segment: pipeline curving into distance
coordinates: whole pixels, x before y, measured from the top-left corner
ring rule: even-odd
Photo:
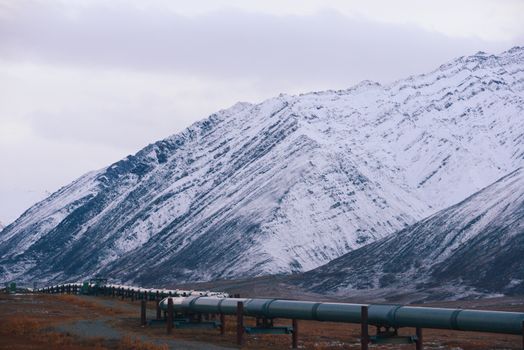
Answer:
[[[176,297],[199,296],[205,296],[223,298],[228,297],[229,293],[206,291],[185,290],[177,289],[168,289],[146,288],[134,286],[114,284],[104,284],[98,288],[112,289],[111,288],[128,290],[138,293],[147,293],[151,295],[158,293],[162,296],[172,295]],[[61,288],[76,287],[78,291],[84,286],[88,286],[91,288],[98,286],[94,283],[66,283],[64,284],[59,284],[36,289],[28,288],[30,290],[37,292],[44,292],[47,290],[57,290]]]

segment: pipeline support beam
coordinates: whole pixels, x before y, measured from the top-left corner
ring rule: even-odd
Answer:
[[[237,304],[237,313],[236,311],[237,319],[237,345],[241,346],[243,342],[244,325],[243,322],[244,308],[244,304],[242,301],[238,301]]]
[[[369,339],[368,318],[368,306],[362,306],[361,309],[361,350],[368,350]]]
[[[161,319],[161,314],[160,301],[158,298],[156,301],[156,319],[159,320]]]
[[[293,329],[292,334],[292,349],[298,349],[298,333],[299,335],[298,320],[296,319],[292,319],[292,325]]]
[[[222,313],[220,313],[220,334],[223,335],[225,334],[225,315]]]
[[[167,327],[167,333],[168,335],[172,333],[173,323],[173,312],[174,314],[173,302],[171,298],[168,299],[167,318],[167,323],[166,321]]]
[[[416,327],[416,350],[423,350],[423,333],[422,328],[418,327]]]
[[[144,326],[146,325],[146,302],[147,301],[143,300],[141,302],[141,325]]]

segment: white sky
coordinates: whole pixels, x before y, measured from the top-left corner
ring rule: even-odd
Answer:
[[[239,101],[256,102],[283,92],[292,94],[316,90],[346,88],[365,79],[386,83],[409,75],[428,71],[457,56],[472,54],[480,50],[495,54],[524,43],[524,0],[477,0],[315,1],[311,0],[291,1],[219,1],[101,1],[75,0],[52,1],[0,0],[0,221],[5,224],[14,220],[33,203],[90,170],[98,169],[137,151],[148,144],[182,130],[193,122]]]

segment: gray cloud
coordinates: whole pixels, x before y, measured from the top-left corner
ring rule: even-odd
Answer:
[[[54,64],[66,64],[144,70],[180,72],[184,74],[229,79],[238,77],[279,81],[293,79],[295,83],[330,82],[336,85],[346,84],[365,79],[388,81],[415,72],[423,71],[452,57],[481,50],[501,51],[510,43],[485,42],[478,39],[453,38],[406,25],[387,24],[345,17],[333,11],[310,16],[276,16],[235,11],[221,11],[195,17],[186,17],[155,9],[117,8],[110,6],[88,7],[74,16],[69,16],[58,8],[35,4],[18,12],[16,16],[2,21],[0,33],[3,42],[0,53],[5,58],[50,62]]]
[[[301,16],[246,12],[226,8],[193,16],[183,16],[154,5],[142,10],[132,6],[96,4],[71,8],[45,2],[21,1],[15,6],[0,8],[0,155],[4,171],[0,172],[0,221],[9,222],[36,200],[24,194],[30,189],[42,194],[46,190],[53,191],[89,170],[107,165],[155,140],[169,135],[221,108],[225,108],[240,100],[255,102],[282,92],[295,93],[317,90],[346,88],[364,79],[386,82],[433,69],[449,59],[481,50],[496,53],[523,42],[521,38],[513,42],[489,42],[474,38],[450,37],[412,25],[377,22],[361,17],[347,17],[333,10]]]

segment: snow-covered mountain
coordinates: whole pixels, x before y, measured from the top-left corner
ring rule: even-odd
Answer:
[[[363,82],[347,90],[316,92],[295,96],[281,95],[258,104],[239,103],[191,126],[183,132],[148,146],[139,152],[99,171],[89,173],[32,207],[0,233],[0,279],[76,279],[99,273],[128,282],[145,284],[172,281],[200,280],[304,271],[315,268],[350,251],[380,239],[461,200],[524,164],[524,48],[517,47],[498,55],[479,54],[456,59],[427,74],[412,77],[384,86],[370,82]]]
[[[302,275],[294,281],[309,290],[355,296],[360,295],[396,298],[404,294],[417,298],[423,298],[429,294],[431,298],[455,298],[478,294],[524,294],[524,168],[520,168],[461,202],[388,237],[351,252],[319,268]]]

